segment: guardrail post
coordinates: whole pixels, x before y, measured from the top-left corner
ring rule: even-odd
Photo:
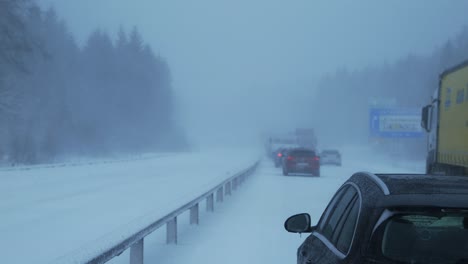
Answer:
[[[220,187],[217,191],[217,202],[223,202],[223,195],[224,197],[223,191],[223,187]]]
[[[144,249],[144,239],[142,238],[141,240],[131,246],[130,251],[130,264],[143,264],[143,259],[144,253],[143,255]]]
[[[232,189],[235,190],[237,189],[238,185],[238,178],[234,178],[232,181]]]
[[[193,225],[193,224],[198,225],[199,223],[199,205],[197,202],[197,204],[190,208],[190,224]]]
[[[244,174],[240,176],[239,179],[239,185],[242,185],[246,177],[246,175]]]
[[[208,212],[213,212],[214,210],[214,195],[213,193],[211,194],[207,197],[206,204],[206,208]]]
[[[167,223],[167,230],[166,243],[169,244],[177,244],[177,217],[174,217],[173,219],[168,222]]]
[[[225,185],[225,195],[231,195],[231,182],[227,182]]]

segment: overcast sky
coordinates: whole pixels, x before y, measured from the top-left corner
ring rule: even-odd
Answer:
[[[46,8],[53,4],[81,45],[93,29],[100,28],[115,34],[121,24],[127,30],[136,25],[152,49],[167,59],[171,67],[182,119],[192,138],[205,141],[209,131],[219,130],[218,138],[226,137],[228,130],[237,135],[251,134],[254,128],[300,125],[303,121],[297,113],[305,108],[313,95],[315,83],[321,75],[343,66],[352,69],[393,61],[408,54],[428,54],[437,46],[456,35],[467,22],[468,0],[286,0],[89,0],[37,0]],[[232,129],[240,126],[244,129]]]

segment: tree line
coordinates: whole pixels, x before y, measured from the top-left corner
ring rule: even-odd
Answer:
[[[362,143],[367,143],[369,139],[369,109],[375,103],[386,104],[397,107],[420,108],[429,103],[431,97],[439,84],[439,77],[442,72],[468,59],[468,27],[464,27],[455,38],[448,40],[444,45],[437,47],[430,55],[409,55],[393,63],[387,63],[354,71],[343,68],[338,70],[334,73],[323,76],[318,85],[318,91],[312,106],[313,113],[323,112],[325,114],[314,116],[315,122],[326,125],[328,139],[339,144],[351,141]],[[410,153],[417,154],[425,153],[426,148],[424,139],[418,140],[407,140],[405,146]]]
[[[90,35],[83,47],[79,47],[73,36],[68,30],[64,21],[59,18],[53,8],[45,11],[28,0],[1,0],[0,7],[0,157],[3,162],[16,163],[34,163],[49,162],[83,156],[100,157],[116,154],[182,150],[188,147],[183,130],[176,124],[170,69],[165,59],[155,54],[144,41],[137,28],[127,32],[121,28],[115,40],[106,31],[96,30]]]

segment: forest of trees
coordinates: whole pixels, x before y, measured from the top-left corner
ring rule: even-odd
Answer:
[[[319,83],[319,87],[315,102],[313,102],[313,112],[325,114],[315,116],[315,121],[326,127],[325,135],[329,141],[333,141],[337,144],[352,141],[360,143],[367,143],[369,139],[369,110],[374,100],[386,101],[396,107],[420,108],[429,103],[431,97],[438,86],[440,73],[468,59],[468,27],[464,27],[456,37],[446,42],[443,46],[436,48],[432,54],[424,56],[410,55],[394,63],[365,68],[358,71],[350,71],[346,69],[341,69],[332,74],[323,77]],[[421,140],[406,140],[405,145],[410,153],[421,154],[425,152],[426,148],[425,141]]]
[[[45,11],[28,0],[1,0],[0,8],[0,161],[12,163],[33,163],[52,162],[69,158],[86,156],[101,157],[118,153],[135,153],[186,149],[187,145],[182,129],[176,125],[174,114],[174,100],[172,92],[170,71],[167,63],[161,56],[156,56],[148,45],[144,44],[142,37],[136,28],[129,33],[121,29],[115,41],[107,32],[95,30],[81,49],[67,29],[65,22],[59,19],[53,8]]]

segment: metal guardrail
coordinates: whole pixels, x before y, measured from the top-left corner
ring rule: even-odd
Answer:
[[[190,224],[194,225],[198,225],[199,221],[199,204],[206,199],[206,210],[210,212],[214,212],[215,197],[217,202],[223,202],[224,196],[229,195],[241,185],[249,176],[253,174],[257,167],[259,162],[257,162],[248,168],[234,175],[192,200],[181,206],[165,216],[157,220],[148,226],[110,247],[101,251],[101,253],[83,263],[97,264],[104,263],[119,255],[130,248],[130,264],[143,264],[144,254],[144,238],[162,226],[166,224],[166,243],[171,244],[177,244],[177,217],[188,210],[190,210]]]

